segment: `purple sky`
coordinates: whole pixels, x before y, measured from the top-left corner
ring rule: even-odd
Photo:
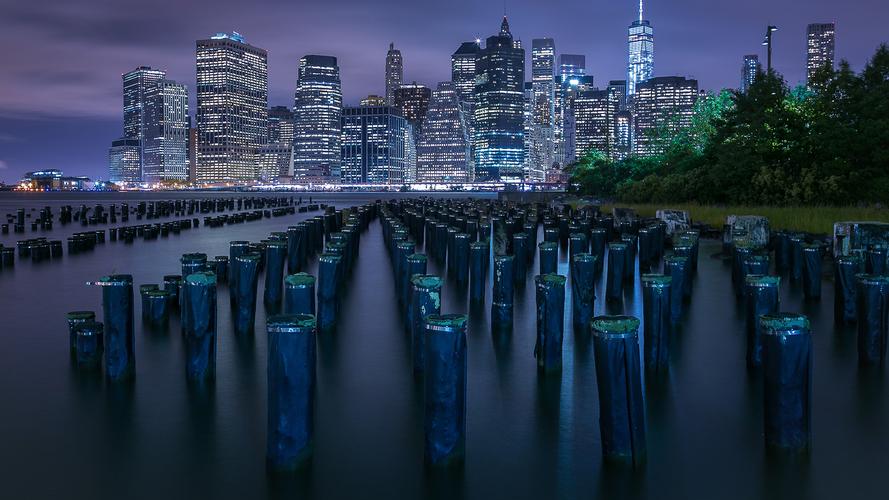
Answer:
[[[122,134],[121,74],[143,64],[168,71],[168,77],[188,84],[191,92],[190,111],[194,113],[194,41],[220,31],[238,30],[250,43],[269,51],[270,105],[292,105],[298,57],[311,53],[335,55],[340,61],[345,102],[351,105],[369,93],[383,94],[385,53],[391,40],[404,53],[405,79],[431,85],[450,78],[450,54],[465,40],[487,37],[498,30],[504,3],[452,0],[439,2],[392,0],[289,1],[197,0],[78,0],[11,1],[0,16],[0,43],[4,48],[0,73],[0,180],[15,181],[27,170],[59,167],[67,173],[106,177],[106,156],[110,141]],[[742,55],[757,52],[765,59],[761,42],[766,24],[776,24],[774,66],[793,84],[804,79],[806,23],[837,22],[837,57],[847,59],[859,70],[881,42],[886,42],[889,14],[883,0],[749,0],[742,2],[690,0],[648,0],[644,13],[655,29],[655,74],[694,76],[706,90],[738,86]],[[636,17],[636,1],[509,0],[506,5],[513,35],[523,40],[529,50],[532,37],[554,37],[557,52],[586,54],[588,71],[598,84],[625,77],[627,25]]]

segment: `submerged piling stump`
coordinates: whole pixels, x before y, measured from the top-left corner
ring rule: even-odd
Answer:
[[[603,455],[607,461],[627,462],[638,467],[646,460],[646,445],[638,335],[639,319],[627,316],[600,316],[593,319],[591,326],[592,331],[599,398],[599,420]]]
[[[465,451],[466,417],[467,353],[466,333],[467,319],[465,315],[435,315],[427,316],[424,329],[425,345],[425,416],[424,420],[425,438],[425,455],[427,463],[437,466],[444,466],[462,461]]]
[[[314,421],[314,404],[316,385],[316,321],[313,315],[274,315],[267,321],[268,347],[267,389],[268,395],[267,424],[267,464],[274,471],[292,471],[310,459],[312,452]]]

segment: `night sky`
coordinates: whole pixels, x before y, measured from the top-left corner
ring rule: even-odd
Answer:
[[[384,94],[384,61],[389,42],[394,42],[405,58],[405,80],[431,85],[450,78],[450,55],[462,41],[486,37],[497,32],[504,9],[503,1],[448,0],[439,2],[395,0],[284,1],[204,0],[77,0],[0,0],[0,43],[4,47],[0,61],[0,180],[13,183],[26,171],[44,168],[61,168],[68,174],[105,178],[107,150],[111,141],[122,134],[121,74],[143,64],[167,71],[169,78],[186,83],[191,90],[190,111],[194,114],[195,40],[220,31],[239,31],[249,43],[269,50],[269,104],[292,106],[298,58],[311,53],[338,56],[346,104],[354,104],[367,93]],[[792,85],[805,79],[805,26],[811,22],[837,22],[837,59],[846,59],[859,70],[881,42],[888,40],[886,0],[750,0],[744,1],[648,0],[644,13],[655,29],[655,76],[680,75],[697,78],[702,89],[715,90],[739,85],[742,55],[755,52],[765,61],[764,47],[760,45],[767,24],[776,24],[774,65]],[[625,78],[627,25],[636,17],[636,1],[508,0],[506,7],[513,35],[523,40],[529,53],[532,37],[554,37],[557,52],[586,54],[588,73],[593,74],[598,85]]]

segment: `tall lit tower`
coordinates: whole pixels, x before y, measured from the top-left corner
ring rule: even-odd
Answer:
[[[834,66],[835,48],[835,23],[819,23],[817,24],[809,24],[807,30],[807,82],[811,82],[816,73],[825,66],[829,66],[832,70]]]
[[[220,33],[196,42],[197,125],[198,139],[196,154],[196,181],[200,183],[242,182],[255,180],[258,176],[257,151],[267,140],[268,100],[268,74],[266,50],[248,44],[239,33]]]
[[[394,106],[395,91],[400,88],[403,82],[403,61],[401,51],[394,48],[394,44],[390,43],[386,58],[386,92],[385,96],[387,106]]]
[[[293,144],[294,180],[298,182],[321,179],[339,178],[341,159],[341,133],[342,97],[340,73],[336,57],[321,55],[307,55],[299,60],[298,74],[294,105],[294,133]]]
[[[749,88],[753,85],[758,74],[761,70],[761,66],[757,54],[752,54],[750,55],[745,55],[743,59],[742,74],[742,80],[740,89],[742,93],[746,93]]]
[[[143,167],[142,148],[146,141],[147,121],[147,115],[145,111],[147,95],[157,84],[166,78],[166,73],[161,70],[156,70],[146,66],[140,66],[134,70],[122,75],[123,89],[124,138],[138,140],[138,158],[139,170],[137,174],[129,172],[126,180],[141,180]]]
[[[524,164],[524,75],[525,53],[511,33],[505,16],[498,34],[488,37],[484,49],[480,52],[477,60],[474,93],[473,153],[477,180],[521,180]]]
[[[636,91],[636,86],[653,76],[653,66],[654,42],[653,29],[649,21],[643,18],[643,0],[639,0],[639,17],[629,27],[628,45],[629,51],[627,78],[627,97],[632,98]]]

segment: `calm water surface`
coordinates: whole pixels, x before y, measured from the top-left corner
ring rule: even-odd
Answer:
[[[226,286],[220,285],[216,386],[206,392],[191,391],[185,381],[183,344],[175,315],[166,334],[142,328],[136,299],[136,381],[129,387],[114,387],[98,376],[80,373],[70,365],[64,313],[81,308],[101,312],[101,290],[83,284],[109,273],[132,273],[136,285],[160,282],[164,274],[179,273],[179,256],[188,251],[227,256],[229,240],[258,240],[307,216],[299,214],[213,229],[204,227],[130,246],[110,241],[91,252],[37,265],[25,260],[0,273],[0,398],[0,475],[5,498],[433,498],[886,498],[889,457],[889,399],[885,370],[863,372],[858,369],[854,329],[833,327],[833,284],[827,275],[820,303],[804,303],[799,285],[782,281],[782,309],[810,315],[814,334],[814,448],[809,458],[791,460],[765,456],[762,433],[762,379],[746,372],[743,315],[731,292],[729,266],[713,255],[721,249],[716,241],[702,242],[698,277],[683,329],[673,340],[669,375],[645,387],[649,463],[640,471],[602,464],[595,369],[589,334],[573,332],[567,319],[561,376],[538,376],[534,359],[535,317],[532,274],[516,297],[515,330],[510,336],[491,335],[488,306],[469,309],[466,293],[447,281],[442,311],[470,314],[466,461],[462,470],[430,472],[423,465],[422,386],[412,377],[409,341],[398,314],[390,268],[377,221],[362,235],[360,255],[345,294],[338,332],[318,338],[315,453],[312,466],[294,478],[271,478],[265,469],[266,373],[265,312],[260,299],[257,309],[257,334],[246,339],[233,336]],[[157,198],[151,195],[1,195],[0,217],[19,208]],[[312,195],[339,207],[360,204],[388,195]],[[641,316],[641,287],[638,282],[625,293],[625,313]],[[57,240],[81,229],[80,225],[58,226],[45,236]],[[0,243],[11,245],[23,235],[0,236]],[[161,199],[223,195],[170,194]],[[568,274],[564,248],[560,257],[560,273]],[[604,313],[604,301],[597,300],[596,313]],[[430,273],[444,273],[430,260]]]

